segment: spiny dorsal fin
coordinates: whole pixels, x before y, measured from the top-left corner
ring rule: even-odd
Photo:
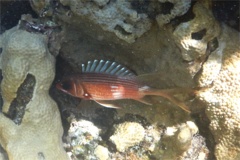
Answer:
[[[88,61],[88,63],[86,64],[82,64],[82,73],[103,73],[112,75],[123,76],[135,76],[135,74],[131,71],[125,67],[120,64],[119,64],[115,62],[100,60],[95,60],[93,61]]]

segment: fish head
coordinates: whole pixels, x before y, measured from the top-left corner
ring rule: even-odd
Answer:
[[[65,79],[56,84],[56,88],[60,90],[65,93],[66,93],[75,97],[81,97],[81,94],[82,96],[84,92],[82,87],[78,85],[78,87],[75,81],[73,80],[75,79]]]

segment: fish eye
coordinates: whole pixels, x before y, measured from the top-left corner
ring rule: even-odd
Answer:
[[[61,84],[61,85],[64,90],[68,90],[72,89],[72,83],[70,81],[66,81]]]

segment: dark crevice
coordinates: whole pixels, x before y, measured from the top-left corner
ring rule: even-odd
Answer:
[[[143,13],[147,14],[149,18],[154,20],[155,19],[157,15],[161,14],[166,15],[166,14],[170,14],[172,9],[174,8],[174,4],[169,2],[162,3],[157,1],[147,0],[131,0],[131,5],[132,9],[136,10],[139,14]]]
[[[240,7],[240,1],[238,0],[225,1],[213,0],[212,3],[212,11],[214,16],[218,21],[222,22],[235,29],[238,31],[240,31]]]
[[[165,15],[168,14],[170,14],[172,9],[174,8],[174,4],[169,2],[164,2],[166,3],[162,3],[161,7],[162,5],[161,9],[161,13]]]
[[[41,160],[45,160],[45,156],[44,156],[43,152],[38,152],[38,159]]]
[[[2,93],[0,88],[0,112],[2,111],[2,106],[3,106],[3,99],[2,99]],[[0,84],[1,84],[3,77],[2,77],[2,70],[0,70]],[[1,87],[0,87],[1,88]]]
[[[197,32],[195,32],[191,34],[191,38],[197,40],[202,40],[202,38],[206,35],[206,31],[208,30],[205,29],[203,29]]]
[[[219,47],[218,39],[216,37],[214,38],[207,43],[207,47],[206,52],[202,57],[199,57],[199,62],[202,62],[204,65],[204,61],[205,63],[208,59],[209,55]],[[202,68],[200,71],[196,76],[196,77],[200,76],[201,72],[202,74]]]
[[[193,6],[195,5],[196,1],[192,1],[191,7],[189,9],[184,15],[180,16],[177,17],[171,20],[171,23],[174,28],[176,28],[179,24],[193,20],[195,18],[195,14],[193,12]]]
[[[208,58],[211,54],[213,52],[219,47],[218,39],[216,37],[214,38],[207,43],[207,47],[206,52],[203,56],[199,57],[196,62],[201,63],[201,66],[208,60]],[[201,76],[203,71],[203,67],[201,67],[202,68],[198,71],[194,77],[194,78],[197,82],[200,76]]]
[[[201,135],[206,138],[205,141],[206,141],[206,145],[209,150],[209,152],[208,159],[210,160],[214,160],[217,158],[214,155],[214,153],[215,141],[213,136],[209,128],[210,120],[208,119],[206,114],[205,111],[203,111],[199,113],[195,113],[191,115],[195,120],[195,122],[197,125],[198,126],[200,135]]]
[[[149,9],[150,0],[132,0],[131,3],[132,10],[133,9],[135,10],[139,13],[148,13]]]
[[[215,36],[215,38],[208,42],[207,47],[207,51],[210,53],[216,50],[219,46],[218,40]]]
[[[30,1],[25,0],[23,1],[17,0],[14,0],[10,1],[0,1],[0,33],[2,33],[6,30],[11,28],[17,25],[20,18],[21,19],[21,14],[31,14],[34,18],[38,17],[36,13],[33,10],[29,2]]]
[[[123,28],[119,25],[117,25],[113,28],[116,30],[117,30],[122,34],[127,36],[133,34],[131,33],[130,33],[124,30],[124,28]]]
[[[70,96],[72,95],[65,94],[57,89],[56,88],[56,84],[62,79],[68,75],[71,74],[75,73],[73,68],[69,64],[69,63],[60,56],[57,56],[56,59],[56,72],[55,79],[53,82],[49,92],[50,95],[58,105],[60,112],[63,126],[64,130],[64,135],[66,135],[68,134],[68,130],[70,126],[69,121],[66,119],[73,113],[79,112],[79,108],[77,108],[77,107],[81,101],[81,99],[74,97]]]
[[[2,53],[3,49],[1,47],[0,50],[0,55]]]
[[[34,89],[36,82],[36,80],[34,76],[30,74],[28,74],[23,83],[22,83],[18,89],[17,93],[17,97],[13,100],[10,106],[7,116],[14,121],[15,124],[20,125],[22,121],[22,119],[25,113],[25,109],[27,104],[29,103],[32,98]]]
[[[5,160],[8,160],[9,159],[7,153],[1,145],[0,143],[0,150],[1,158]]]

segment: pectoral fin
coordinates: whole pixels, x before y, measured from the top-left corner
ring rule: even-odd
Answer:
[[[96,100],[94,101],[101,105],[105,107],[110,108],[120,109],[121,107],[118,106],[108,101],[98,100]]]

